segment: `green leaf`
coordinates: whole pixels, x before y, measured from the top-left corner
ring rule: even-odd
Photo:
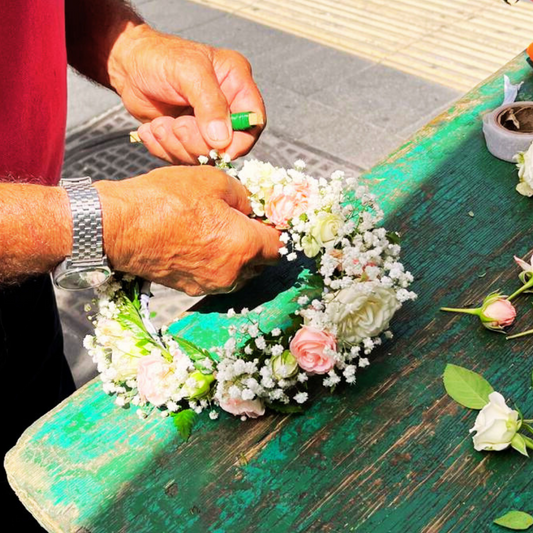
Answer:
[[[192,432],[192,430],[196,421],[197,417],[196,413],[191,409],[185,409],[187,410],[180,411],[171,415],[174,421],[174,424],[183,440],[186,441],[188,440]]]
[[[401,237],[400,233],[393,231],[394,232],[390,232],[386,233],[386,237],[391,244],[400,244],[401,242]]]
[[[514,530],[526,530],[530,528],[533,524],[533,516],[527,513],[520,511],[515,511],[513,510],[498,518],[494,520],[495,524]]]
[[[284,414],[301,414],[304,410],[302,405],[289,404],[277,403],[266,403],[267,407],[276,412]]]
[[[464,406],[471,409],[481,409],[489,402],[488,395],[494,391],[492,387],[481,375],[462,367],[451,364],[447,364],[443,378],[445,388],[447,392],[455,401]]]
[[[197,346],[193,343],[179,336],[173,335],[174,340],[178,343],[179,347],[190,357],[193,362],[200,359],[202,360],[206,358],[216,361],[216,359],[206,350]]]
[[[513,438],[511,442],[511,445],[513,449],[514,449],[523,455],[527,457],[529,457],[527,450],[525,438],[522,435],[517,433]]]

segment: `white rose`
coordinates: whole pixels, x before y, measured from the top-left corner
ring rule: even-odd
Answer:
[[[515,189],[521,194],[529,197],[533,196],[533,142],[526,152],[519,152],[515,157],[517,161],[517,165],[519,170],[518,174],[520,182]]]
[[[112,353],[112,366],[116,373],[115,379],[118,381],[124,381],[135,378],[137,375],[138,366],[141,356],[133,356],[117,348],[113,348]]]
[[[321,247],[319,242],[311,235],[305,235],[301,241],[302,248],[304,252],[307,257],[312,258],[316,256],[319,252]]]
[[[342,217],[333,213],[322,212],[318,214],[315,224],[311,230],[311,234],[322,246],[335,240],[339,232],[340,227],[343,221]]]
[[[506,404],[505,400],[501,394],[497,392],[492,392],[489,396],[489,403],[481,410],[476,419],[474,427],[469,431],[477,434],[473,437],[474,446],[477,451],[488,450],[501,451],[509,446],[518,429],[518,412],[509,408]]]
[[[343,221],[339,215],[331,213],[320,212],[309,234],[304,236],[301,241],[303,250],[306,256],[311,258],[316,256],[323,246],[334,241],[338,235],[340,227]]]
[[[124,331],[122,338],[116,340],[112,346],[112,354],[111,359],[112,365],[117,373],[116,379],[125,381],[136,377],[140,359],[150,353],[148,349],[137,346],[138,339],[129,331]]]
[[[394,290],[375,283],[369,292],[370,283],[357,283],[334,294],[326,309],[329,320],[337,324],[337,336],[340,340],[356,344],[361,342],[364,338],[376,336],[384,330],[388,328],[390,320],[401,305],[396,298]]]

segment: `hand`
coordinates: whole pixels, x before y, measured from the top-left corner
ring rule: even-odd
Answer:
[[[120,57],[119,66],[114,68],[113,85],[122,98],[124,105],[133,116],[145,123],[138,130],[139,136],[151,153],[172,163],[198,164],[198,155],[207,155],[213,148],[227,153],[232,159],[245,154],[253,147],[264,126],[259,126],[244,132],[232,132],[229,112],[253,111],[262,113],[266,123],[266,114],[261,95],[253,79],[250,64],[242,55],[234,51],[219,49],[157,32],[143,24],[131,30],[128,37],[117,50],[114,57]]]
[[[261,222],[248,218],[251,211],[246,191],[240,182],[221,171],[210,167],[164,167],[141,176],[120,182],[102,181],[96,183],[102,204],[104,231],[104,249],[114,269],[142,277],[185,292],[194,296],[209,293],[226,292],[241,285],[265,264],[275,263],[279,256],[279,232]]]

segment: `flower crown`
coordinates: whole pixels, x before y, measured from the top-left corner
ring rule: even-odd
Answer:
[[[367,355],[386,338],[392,338],[388,324],[403,302],[415,299],[416,295],[408,289],[414,278],[399,261],[399,236],[378,226],[383,217],[374,195],[356,178],[347,178],[338,170],[327,179],[307,176],[303,161],[297,161],[290,170],[255,160],[246,161],[239,172],[228,161],[213,151],[210,156],[218,167],[240,180],[248,190],[254,216],[281,230],[281,255],[288,261],[294,261],[301,253],[311,259],[316,268],[302,270],[296,283],[297,297],[289,315],[273,326],[262,308],[227,312],[229,327],[218,346],[202,347],[171,333],[167,327],[157,332],[148,319],[149,283],[128,275],[117,277],[98,290],[97,313],[90,317],[95,327],[95,334],[86,338],[84,344],[98,367],[105,392],[115,396],[115,403],[120,406],[135,405],[141,419],[157,409],[164,416],[172,416],[182,436],[188,438],[196,414],[210,408],[211,419],[218,416],[217,407],[245,419],[262,416],[267,409],[285,412],[299,412],[308,400],[309,381],[321,379],[323,387],[333,388],[340,382],[355,383],[357,370],[370,364]],[[209,158],[201,157],[200,162],[205,165]]]

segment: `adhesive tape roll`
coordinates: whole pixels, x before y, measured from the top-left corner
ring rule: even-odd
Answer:
[[[515,162],[514,156],[519,152],[526,151],[533,142],[533,102],[528,101],[502,105],[483,117],[483,130],[488,150],[496,157],[505,161],[511,162]]]

